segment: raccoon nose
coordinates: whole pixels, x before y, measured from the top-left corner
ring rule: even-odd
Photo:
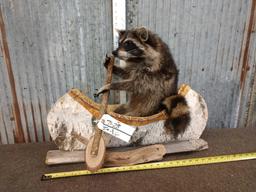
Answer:
[[[118,52],[119,51],[116,50],[112,51],[112,54],[115,56],[119,55],[118,54]]]

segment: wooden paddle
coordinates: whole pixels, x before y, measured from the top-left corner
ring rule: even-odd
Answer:
[[[106,151],[106,148],[104,140],[102,136],[102,130],[100,130],[95,122],[91,123],[93,124],[95,132],[94,136],[91,137],[86,148],[85,153],[85,160],[87,167],[88,170],[92,171],[96,171],[101,168],[104,162],[105,155]],[[107,72],[106,76],[105,85],[110,84],[112,80],[112,74],[114,62],[114,58],[115,57],[111,56],[110,57],[106,56]],[[109,95],[109,91],[103,92],[101,106],[100,110],[101,116],[105,114],[107,110],[108,101]]]

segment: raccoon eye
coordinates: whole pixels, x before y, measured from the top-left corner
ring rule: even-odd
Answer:
[[[124,44],[124,48],[127,50],[131,50],[137,48],[137,46],[131,41],[126,41]]]

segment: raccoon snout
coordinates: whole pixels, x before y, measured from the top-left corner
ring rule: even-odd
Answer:
[[[113,51],[112,52],[112,53],[115,57],[118,56],[118,52],[119,51],[115,50]]]

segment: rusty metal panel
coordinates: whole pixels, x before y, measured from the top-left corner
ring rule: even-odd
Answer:
[[[56,100],[70,89],[74,87],[79,88],[92,98],[95,89],[100,87],[103,81],[104,75],[102,64],[106,53],[112,50],[112,34],[111,1],[93,0],[86,1],[80,0],[71,1],[33,0],[1,0],[8,37],[8,41],[11,57],[22,121],[22,126],[24,131],[26,142],[34,142],[47,141],[50,139],[46,123],[46,116],[51,106]],[[14,124],[12,120],[11,97],[10,88],[4,65],[1,60],[0,73],[0,86],[1,94],[0,123],[1,139],[2,143],[14,143],[13,134]]]
[[[249,126],[256,123],[256,111],[255,104],[256,106],[255,90],[255,86],[256,81],[255,77],[256,73],[256,21],[256,1],[252,1],[250,10],[250,14],[248,14],[248,20],[247,24],[245,28],[244,38],[242,48],[241,63],[242,67],[240,79],[241,95],[241,100],[239,109],[238,114],[238,126],[240,127]]]
[[[247,126],[251,126],[249,125],[255,126],[256,124],[256,72],[254,76],[253,86],[251,94],[251,98],[249,102],[248,116],[246,122],[245,121],[246,125]],[[256,58],[256,55],[253,57]],[[255,128],[254,126],[253,128]]]
[[[3,60],[1,55],[0,60],[0,132],[1,140],[2,144],[14,143],[14,137],[13,133],[15,126],[15,124],[13,120],[12,108],[11,103],[11,94],[9,85],[7,79],[8,79],[7,74],[7,72],[3,63]]]
[[[226,127],[237,127],[239,111],[242,99],[248,101],[248,94],[250,91],[249,86],[241,87],[240,80],[241,73],[243,69],[243,65],[240,57],[244,53],[242,47],[244,39],[244,35],[248,32],[246,27],[250,19],[251,9],[253,0],[150,0],[132,0],[127,2],[127,26],[130,27],[143,25],[158,33],[169,46],[180,71],[179,83],[188,83],[194,89],[203,95],[208,105],[209,111],[209,121],[207,127],[215,127],[219,128]],[[252,79],[252,71],[255,65],[255,61],[252,61],[252,66],[246,77],[246,81]],[[256,44],[254,38],[252,44]],[[241,96],[242,91],[246,93]]]

